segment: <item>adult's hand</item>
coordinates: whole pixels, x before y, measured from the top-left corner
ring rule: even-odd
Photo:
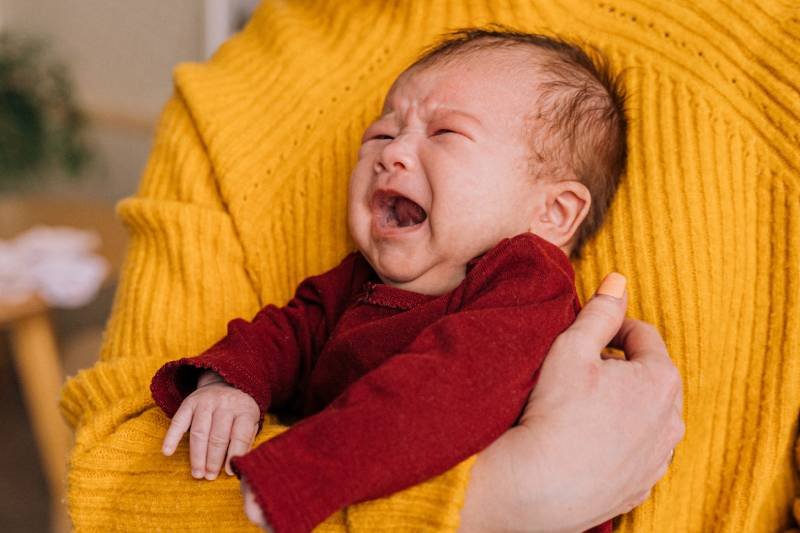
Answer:
[[[669,358],[664,342],[655,328],[643,322],[624,318],[627,302],[624,277],[614,272],[606,278],[594,296],[583,308],[574,324],[557,338],[550,350],[520,422],[479,455],[473,469],[462,514],[461,531],[582,531],[632,509],[647,499],[654,484],[665,475],[674,448],[682,438],[685,430],[682,418],[682,385],[678,371]],[[606,358],[600,354],[608,344],[625,352],[627,360]]]

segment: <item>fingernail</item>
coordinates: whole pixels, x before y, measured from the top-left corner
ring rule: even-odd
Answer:
[[[215,473],[211,472],[210,472],[206,474],[205,479],[208,480],[214,480],[217,476]]]
[[[597,290],[597,294],[605,295],[620,299],[624,293],[626,285],[626,279],[622,274],[615,272],[610,272],[604,279]]]
[[[193,470],[192,472],[192,476],[197,479],[202,479],[203,477],[204,476],[202,471],[198,470]]]

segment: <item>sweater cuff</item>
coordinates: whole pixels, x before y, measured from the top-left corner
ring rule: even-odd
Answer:
[[[151,394],[155,402],[164,412],[171,419],[186,397],[196,389],[199,376],[205,370],[214,370],[229,384],[254,398],[260,410],[260,416],[262,420],[269,406],[269,394],[263,383],[259,383],[254,380],[252,374],[238,365],[234,356],[222,350],[213,347],[201,355],[194,357],[184,358],[166,363],[155,374],[150,385]]]
[[[278,462],[272,458],[268,446],[263,445],[242,456],[231,458],[231,466],[236,475],[247,482],[254,494],[257,502],[262,510],[267,521],[275,533],[308,533],[328,516],[316,516],[312,515],[313,503],[308,501],[303,502],[292,490],[290,481],[277,466]]]

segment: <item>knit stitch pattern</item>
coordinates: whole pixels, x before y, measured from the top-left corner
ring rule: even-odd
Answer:
[[[657,325],[684,380],[686,437],[676,450],[674,463],[649,500],[619,522],[620,532],[773,532],[787,525],[796,484],[791,459],[800,396],[800,62],[800,7],[789,1],[730,2],[681,0],[427,1],[302,0],[263,3],[245,30],[225,44],[207,64],[183,64],[174,71],[175,93],[164,109],[138,194],[119,203],[118,212],[130,231],[131,242],[98,364],[67,381],[60,407],[77,434],[67,479],[69,513],[77,531],[246,530],[237,480],[196,481],[190,477],[186,440],[169,459],[159,451],[169,420],[154,406],[147,387],[154,372],[167,360],[198,353],[223,336],[228,319],[252,316],[266,303],[286,303],[300,279],[332,267],[353,248],[346,231],[346,186],[363,129],[377,115],[389,84],[422,48],[446,30],[495,22],[530,31],[558,34],[599,47],[623,75],[630,95],[629,168],[603,228],[575,264],[580,294],[585,300],[607,271],[618,270],[629,277],[630,315]],[[349,507],[328,519],[317,531],[455,531],[473,457],[439,477],[386,498]],[[283,430],[268,418],[257,444]]]

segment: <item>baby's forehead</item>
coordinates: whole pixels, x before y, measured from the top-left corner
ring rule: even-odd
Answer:
[[[408,68],[399,75],[395,83],[405,78],[432,72],[458,79],[468,72],[479,72],[487,74],[501,74],[510,78],[529,77],[533,75],[541,74],[541,67],[548,59],[552,57],[552,53],[535,46],[516,43],[514,44],[479,47],[467,47],[462,50],[458,50],[445,55],[427,57]]]
[[[530,46],[522,47],[489,48],[463,51],[443,57],[432,58],[411,67],[401,73],[390,88],[385,98],[382,114],[391,113],[411,102],[427,108],[430,113],[438,109],[453,109],[492,115],[526,115],[535,111],[539,93],[541,53]]]

